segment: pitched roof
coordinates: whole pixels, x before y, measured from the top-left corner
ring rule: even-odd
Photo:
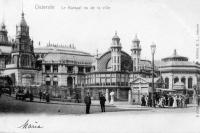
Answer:
[[[67,54],[82,55],[86,55],[91,56],[89,53],[78,50],[73,48],[65,47],[60,47],[50,46],[46,46],[44,47],[40,47],[34,48],[34,52],[37,53],[60,53]]]
[[[94,60],[95,59],[91,56],[75,55],[71,54],[55,53],[51,53],[47,54],[44,58],[43,61],[50,62],[58,62],[69,61],[73,61],[81,63],[84,63],[91,64]]]

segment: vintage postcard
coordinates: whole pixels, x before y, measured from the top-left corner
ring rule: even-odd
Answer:
[[[200,124],[199,106],[200,102],[200,68],[199,45],[200,1],[196,0],[191,1],[187,0],[0,0],[0,132],[5,133],[41,132],[94,133],[182,133],[200,133]]]

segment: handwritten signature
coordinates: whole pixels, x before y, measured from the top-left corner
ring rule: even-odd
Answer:
[[[32,123],[28,120],[27,121],[18,127],[19,128],[25,129],[36,128],[43,128],[43,126],[42,126],[36,121]]]

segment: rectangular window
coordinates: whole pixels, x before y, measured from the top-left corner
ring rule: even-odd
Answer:
[[[58,72],[58,65],[53,65],[53,72],[56,73]]]
[[[69,66],[67,67],[68,73],[73,73],[73,67],[72,66]]]
[[[58,81],[53,81],[53,86],[57,86],[58,85]]]
[[[50,65],[45,65],[45,72],[50,72]]]
[[[84,72],[84,68],[82,67],[78,67],[78,71],[79,73],[83,73]]]
[[[91,68],[86,68],[86,73],[91,71]]]
[[[50,81],[46,81],[46,85],[48,85],[49,86],[51,82]]]
[[[118,64],[119,62],[119,56],[118,58]]]

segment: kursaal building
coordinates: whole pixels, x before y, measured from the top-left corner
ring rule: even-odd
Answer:
[[[142,95],[149,95],[152,91],[152,63],[148,60],[141,59],[141,49],[140,41],[137,36],[132,40],[132,44],[130,44],[131,55],[123,51],[119,36],[116,33],[111,40],[110,49],[101,55],[94,56],[88,53],[76,49],[74,45],[57,45],[49,42],[46,46],[41,46],[34,49],[34,41],[30,39],[29,32],[29,28],[24,17],[24,13],[22,11],[20,23],[16,27],[16,38],[9,40],[7,34],[6,25],[2,22],[0,29],[0,64],[1,76],[9,75],[13,82],[13,86],[29,88],[32,86],[37,86],[33,92],[36,96],[40,90],[50,91],[51,98],[68,99],[73,99],[77,95],[79,99],[83,98],[86,92],[90,92],[93,99],[98,99],[100,93],[106,94],[107,102],[111,92],[114,92],[114,96],[115,100],[120,100],[139,103]],[[155,69],[154,78],[155,85],[154,92],[163,91],[167,91],[171,92],[176,91],[182,93],[185,91],[192,95],[194,85],[199,85],[200,69],[200,65],[197,63],[190,62],[187,57],[179,56],[176,51],[172,56],[165,58],[160,61],[155,61]]]

